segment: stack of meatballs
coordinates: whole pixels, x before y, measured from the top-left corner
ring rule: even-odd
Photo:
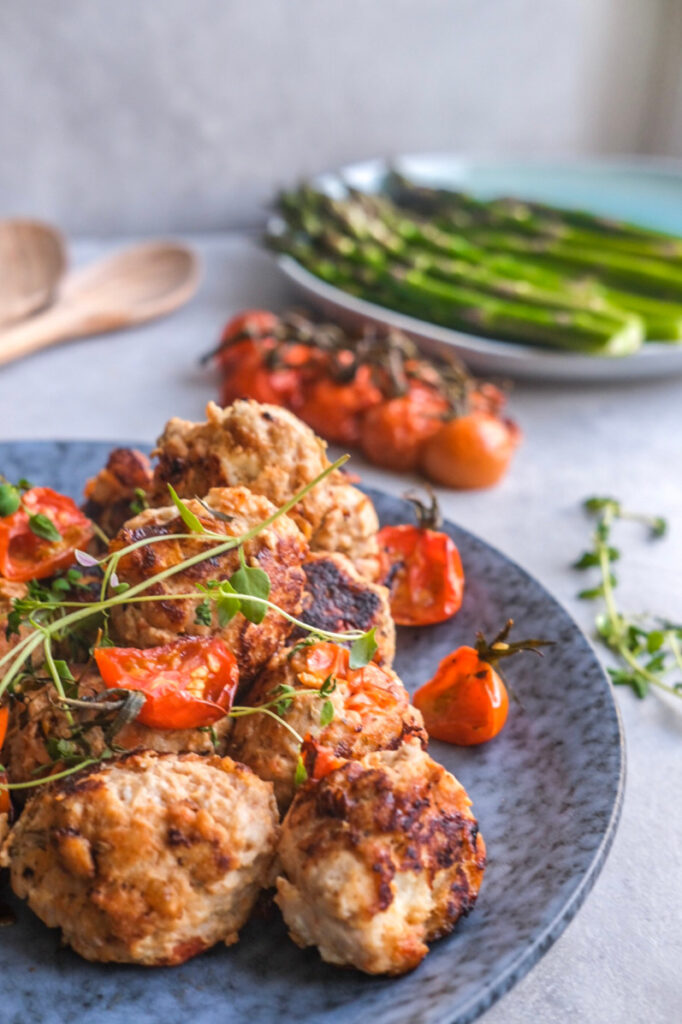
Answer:
[[[180,963],[219,942],[235,943],[261,892],[272,888],[291,936],[299,946],[316,946],[324,960],[375,974],[398,975],[415,967],[428,951],[427,943],[445,934],[473,907],[485,867],[485,848],[463,786],[429,756],[422,719],[392,668],[395,638],[387,591],[377,582],[382,570],[376,513],[369,498],[337,471],[318,484],[295,507],[244,544],[245,562],[268,573],[273,603],[318,630],[376,629],[376,659],[362,670],[350,670],[346,650],[329,643],[300,644],[302,633],[274,611],[256,624],[237,614],[227,625],[196,623],[199,597],[164,601],[163,594],[186,594],[208,579],[227,579],[240,565],[235,549],[155,584],[158,601],[113,607],[109,629],[115,644],[145,649],[188,635],[220,635],[237,659],[240,677],[239,705],[259,706],[286,685],[293,696],[280,711],[285,721],[303,737],[308,780],[294,784],[301,753],[295,735],[271,716],[224,717],[212,730],[161,730],[128,721],[115,736],[123,753],[36,789],[10,831],[0,855],[15,891],[47,925],[60,928],[65,941],[86,959],[165,966]],[[168,537],[124,555],[118,566],[119,581],[134,585],[202,550],[198,539],[187,534],[175,506],[169,504],[169,483],[199,518],[207,516],[199,497],[221,514],[210,526],[228,536],[240,536],[264,520],[329,466],[323,441],[285,409],[239,400],[224,410],[210,403],[204,424],[171,419],[157,443],[154,470],[140,453],[118,448],[86,489],[86,511],[112,539],[112,551],[148,537]],[[74,726],[45,683],[27,680],[11,696],[9,726],[1,757],[12,783],[29,781],[52,763],[55,740],[68,741]],[[89,699],[106,689],[91,661],[70,665],[80,696]],[[320,716],[319,684],[331,676],[333,716]],[[89,722],[88,740],[95,758],[105,745],[103,729]],[[130,504],[143,490],[148,507],[130,519]],[[88,706],[73,711],[77,725],[88,725]]]

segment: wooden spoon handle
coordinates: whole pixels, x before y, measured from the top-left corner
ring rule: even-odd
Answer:
[[[123,311],[116,313],[110,311],[104,314],[92,310],[88,311],[65,304],[56,306],[0,333],[0,365],[4,365],[14,360],[67,339],[72,339],[119,329],[130,325],[131,317]]]

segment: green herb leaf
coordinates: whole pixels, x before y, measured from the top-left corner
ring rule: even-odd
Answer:
[[[42,513],[37,513],[29,516],[28,522],[29,528],[35,535],[50,542],[57,542],[61,539],[61,535],[53,523],[47,516]]]
[[[0,518],[12,515],[18,510],[21,504],[21,500],[19,492],[17,488],[8,483],[4,483],[0,485]]]
[[[320,715],[320,725],[324,727],[328,725],[333,720],[335,712],[334,706],[331,700],[328,699],[323,703]]]
[[[229,581],[223,581],[215,599],[219,628],[224,628],[234,617],[240,611],[241,603],[240,598],[233,596],[236,592]]]
[[[205,528],[198,518],[179,497],[172,485],[168,484],[168,488],[173,503],[176,507],[183,522],[191,532],[202,534],[206,532]]]
[[[350,650],[349,665],[351,669],[357,669],[365,666],[371,661],[378,648],[378,645],[375,638],[376,626],[372,628],[352,643]]]
[[[74,677],[66,661],[59,659],[54,659],[54,664],[60,679],[70,682],[75,682]]]
[[[230,577],[229,582],[234,591],[242,595],[247,595],[267,600],[269,596],[271,587],[268,575],[260,568],[247,566],[244,561],[240,568]],[[262,622],[267,612],[267,606],[258,602],[249,601],[247,596],[240,598],[240,609],[243,615],[251,622],[257,624]]]
[[[195,611],[195,624],[206,626],[210,626],[212,621],[212,611],[211,604],[208,598],[205,598],[197,607]]]
[[[308,775],[302,756],[299,754],[297,761],[294,778],[294,784],[296,788],[300,787],[308,779]]]
[[[656,517],[652,520],[651,527],[652,535],[657,538],[663,537],[666,533],[668,528],[668,524],[666,519],[662,517]]]

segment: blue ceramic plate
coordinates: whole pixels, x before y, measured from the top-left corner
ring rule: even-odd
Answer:
[[[475,161],[448,154],[398,157],[390,163],[415,180],[428,185],[466,190],[480,197],[512,196],[582,209],[682,235],[682,168],[672,161],[578,161],[571,163]],[[366,321],[398,328],[412,334],[426,351],[456,351],[474,369],[483,374],[558,380],[605,380],[652,377],[682,372],[682,343],[647,342],[637,354],[623,358],[600,358],[481,337],[435,325],[357,298],[317,278],[288,255],[277,256],[281,269],[307,299],[331,316],[349,322]],[[337,174],[321,174],[315,182],[333,195],[346,182],[365,191],[380,191],[387,169],[387,161],[373,160],[345,167]],[[270,223],[270,229],[277,232],[282,224],[276,216]]]
[[[301,951],[289,941],[279,916],[250,922],[236,947],[219,947],[177,969],[153,969],[89,964],[59,944],[59,938],[15,901],[18,924],[0,931],[0,961],[3,967],[0,1017],[6,1024],[39,1020],[42,1024],[153,1024],[191,1020],[193,1024],[270,1024],[274,1021],[319,1024],[369,1020],[374,1024],[462,1024],[475,1018],[526,973],[564,929],[592,887],[610,845],[620,809],[624,772],[624,752],[619,718],[608,681],[588,641],[561,606],[533,578],[499,552],[455,525],[446,527],[460,549],[467,579],[464,606],[454,621],[435,627],[400,631],[396,669],[411,689],[431,675],[442,657],[481,629],[491,635],[513,614],[519,635],[552,638],[557,644],[543,659],[523,654],[508,666],[507,677],[516,696],[506,727],[495,741],[479,748],[459,749],[433,742],[431,753],[457,775],[469,792],[488,848],[489,862],[477,907],[450,937],[436,943],[419,969],[398,980],[375,979],[323,964],[314,950]],[[0,444],[0,471],[12,480],[23,476],[79,497],[85,479],[103,464],[110,445],[98,442]],[[403,501],[370,491],[383,522],[402,522],[408,512]]]

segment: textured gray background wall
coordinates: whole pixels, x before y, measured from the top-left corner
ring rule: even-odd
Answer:
[[[546,154],[623,152],[667,147],[664,127],[652,129],[652,106],[658,93],[658,58],[666,13],[679,5],[675,0],[0,0],[0,213],[28,212],[57,219],[69,230],[93,232],[220,228],[252,222],[276,184],[362,157],[420,150],[458,150],[477,153]]]

